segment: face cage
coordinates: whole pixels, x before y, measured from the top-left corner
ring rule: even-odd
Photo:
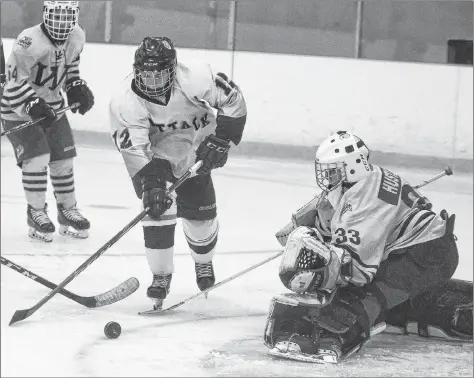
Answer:
[[[337,188],[343,181],[347,180],[347,177],[345,169],[345,164],[340,162],[334,163],[318,163],[316,160],[315,165],[316,181],[319,187],[324,191],[328,192],[333,190]]]
[[[168,68],[158,71],[150,71],[144,70],[137,68],[134,69],[134,77],[135,83],[138,89],[148,97],[156,99],[161,96],[165,95],[171,88],[173,84],[175,75],[176,67],[174,64],[172,67]],[[167,81],[162,77],[168,76]],[[152,85],[148,84],[151,80],[151,84]],[[149,85],[144,84],[146,83]]]
[[[77,8],[62,8],[45,8],[43,14],[43,18],[44,24],[50,35],[53,39],[61,41],[65,41],[69,36],[77,24],[79,9]],[[55,19],[58,16],[60,20]],[[72,17],[72,20],[67,18]]]

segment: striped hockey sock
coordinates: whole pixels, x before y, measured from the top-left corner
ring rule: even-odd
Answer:
[[[51,174],[50,176],[53,186],[56,199],[58,203],[63,204],[65,208],[69,208],[75,206],[76,202],[75,194],[74,179],[74,175],[71,169],[68,173],[60,175],[55,175]]]
[[[36,209],[42,209],[45,207],[47,184],[47,171],[43,170],[45,171],[29,172],[22,171],[22,181],[27,203],[31,206]]]

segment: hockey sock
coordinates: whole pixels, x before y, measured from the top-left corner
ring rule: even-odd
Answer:
[[[53,186],[56,199],[58,203],[63,204],[66,209],[70,208],[76,205],[74,181],[73,164],[72,159],[68,159],[56,161],[50,163],[50,175]]]
[[[45,208],[47,184],[47,163],[49,159],[49,155],[42,155],[31,159],[25,160],[22,165],[22,181],[27,203],[35,209],[41,209]]]

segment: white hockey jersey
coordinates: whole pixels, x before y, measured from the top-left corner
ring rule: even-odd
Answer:
[[[327,199],[322,202],[315,220],[315,226],[324,234],[331,235],[331,244],[348,251],[352,257],[353,272],[351,282],[356,285],[362,286],[372,280],[382,262],[392,253],[400,253],[403,248],[432,240],[444,235],[446,228],[446,223],[440,216],[429,210],[422,210],[413,205],[421,196],[407,181],[387,169],[373,165],[373,172],[347,190],[340,187],[329,193]]]
[[[112,137],[122,155],[130,176],[133,177],[154,158],[162,159],[170,162],[173,175],[178,178],[195,162],[196,156],[195,151],[204,138],[216,130],[216,117],[221,116],[232,118],[242,117],[247,115],[245,100],[239,88],[223,74],[214,74],[209,64],[203,64],[190,67],[180,62],[177,66],[176,73],[171,95],[167,106],[150,101],[137,93],[133,86],[133,75],[129,75],[112,97],[109,112]]]
[[[79,79],[79,71],[80,55],[85,43],[85,34],[81,26],[76,26],[64,44],[52,44],[41,23],[20,33],[13,45],[12,50],[6,65],[6,83],[1,101],[1,119],[17,121],[31,120],[25,109],[27,103],[39,97],[43,98],[54,110],[64,107],[65,103],[62,92],[67,82]]]

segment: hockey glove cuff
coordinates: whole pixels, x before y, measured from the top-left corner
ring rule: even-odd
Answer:
[[[156,176],[145,176],[141,178],[142,188],[142,199],[144,208],[147,209],[147,213],[151,218],[155,220],[159,220],[161,215],[167,211],[172,205],[172,198],[166,195],[166,182],[161,180]]]
[[[77,102],[81,103],[79,107],[71,110],[75,114],[78,110],[81,115],[83,115],[88,112],[93,106],[95,102],[93,93],[89,88],[84,80],[80,79],[76,79],[67,84],[66,89],[67,97],[69,106]]]
[[[228,152],[230,148],[229,141],[219,138],[211,134],[204,139],[199,146],[196,152],[197,157],[196,161],[200,160],[204,161],[201,167],[196,173],[201,175],[210,173],[212,169],[223,167],[227,161],[228,156]]]
[[[56,113],[54,109],[46,103],[46,101],[42,98],[36,98],[36,99],[26,104],[25,109],[29,116],[34,120],[45,117],[45,119],[40,123],[45,127],[49,127],[53,124],[56,119]]]

